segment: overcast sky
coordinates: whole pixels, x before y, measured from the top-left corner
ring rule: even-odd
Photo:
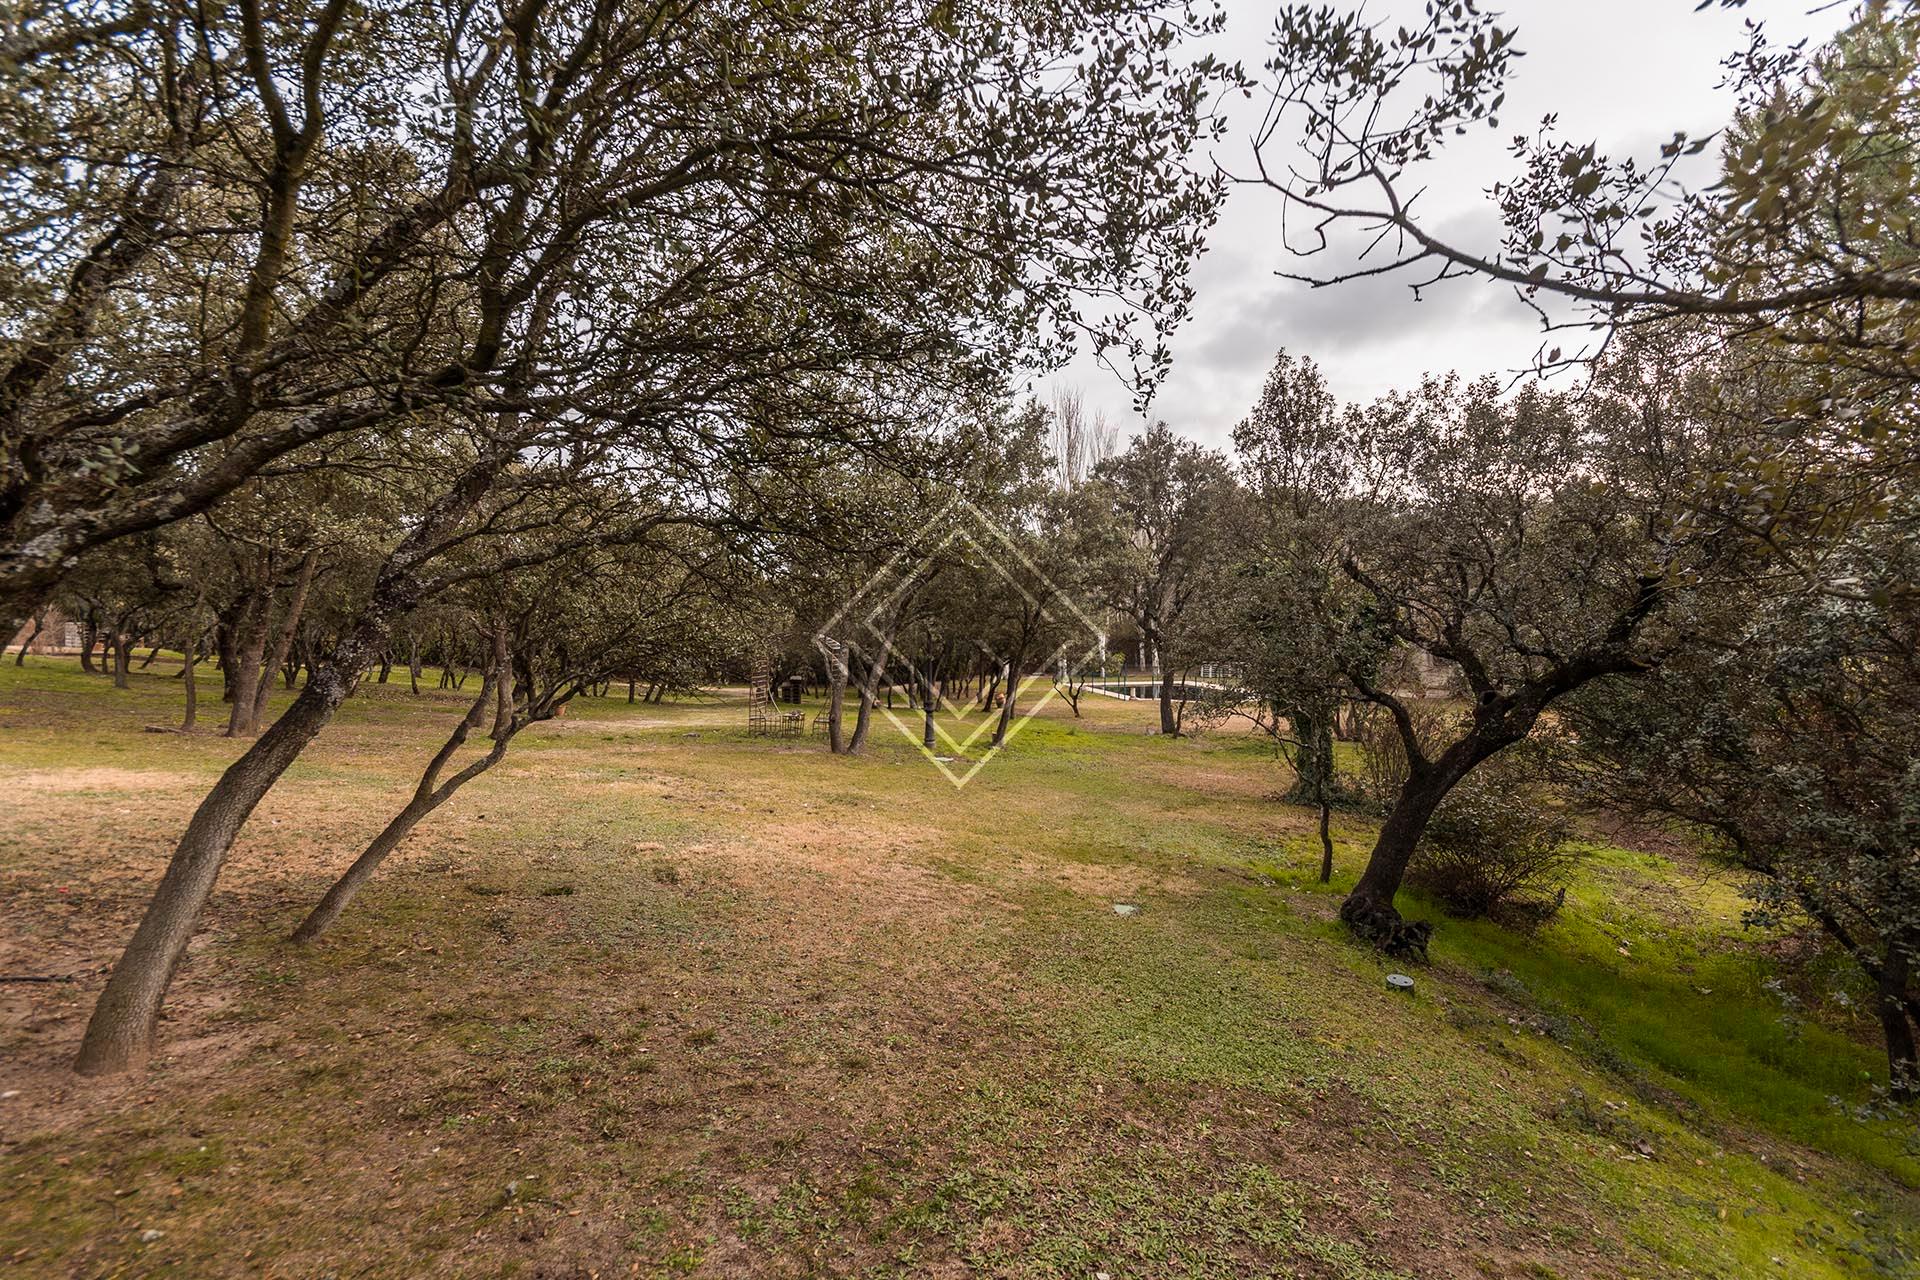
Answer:
[[[1280,196],[1252,186],[1234,189],[1192,276],[1196,294],[1192,316],[1173,341],[1173,367],[1151,410],[1184,434],[1220,448],[1251,404],[1275,352],[1282,347],[1320,362],[1338,396],[1359,400],[1414,381],[1426,370],[1509,371],[1526,366],[1539,342],[1538,320],[1503,287],[1463,279],[1414,299],[1405,281],[1386,277],[1317,290],[1276,277],[1275,270],[1335,267],[1335,261],[1292,258],[1279,243]],[[1421,173],[1427,221],[1487,247],[1497,244],[1498,223],[1486,195],[1489,185],[1515,171],[1506,147],[1514,133],[1530,132],[1544,114],[1558,112],[1563,137],[1598,141],[1603,152],[1647,156],[1677,129],[1698,136],[1723,126],[1731,111],[1719,61],[1746,43],[1741,27],[1748,16],[1765,19],[1773,37],[1831,32],[1846,17],[1843,7],[1809,14],[1814,0],[1752,0],[1744,10],[1694,12],[1696,0],[1612,0],[1602,5],[1556,0],[1509,0],[1502,10],[1526,56],[1518,61],[1498,129],[1470,135]],[[1252,70],[1264,62],[1275,0],[1225,0],[1229,20],[1218,51]],[[1038,389],[1076,385],[1129,434],[1142,424],[1124,385],[1085,357]],[[1257,118],[1258,101],[1229,106],[1229,133],[1212,154],[1229,172],[1250,172],[1248,135]],[[1368,12],[1410,26],[1421,14],[1420,0],[1374,0]],[[1291,157],[1293,143],[1277,137],[1272,152]]]

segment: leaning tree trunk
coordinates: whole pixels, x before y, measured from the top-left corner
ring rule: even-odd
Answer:
[[[345,660],[329,663],[278,720],[226,771],[195,812],[134,935],[112,973],[91,1017],[75,1068],[83,1075],[109,1074],[137,1067],[150,1055],[162,1003],[229,850],[253,810],[297,756],[330,719],[346,695],[359,648],[349,640]]]
[[[150,1056],[163,1001],[232,844],[259,801],[333,716],[371,655],[383,644],[393,623],[418,603],[420,571],[442,540],[468,515],[515,452],[515,438],[507,437],[476,459],[453,485],[437,499],[386,561],[358,621],[334,649],[285,713],[226,771],[195,812],[142,919],[95,1006],[76,1063],[80,1074],[97,1075],[131,1069]]]
[[[1407,780],[1381,828],[1366,869],[1340,908],[1340,918],[1362,937],[1390,953],[1423,952],[1431,927],[1423,923],[1405,924],[1393,904],[1410,862],[1433,814],[1453,787],[1475,767],[1502,749],[1528,736],[1538,709],[1521,717],[1509,712],[1497,719],[1477,722],[1475,728],[1432,761],[1420,758],[1417,743],[1407,742],[1410,767]]]
[[[862,750],[869,734],[872,716],[876,704],[879,685],[885,677],[885,664],[886,642],[882,642],[876,655],[866,662],[858,692],[859,696],[855,727],[847,748],[849,753],[856,753]]]
[[[15,666],[20,667],[24,666],[24,660],[31,646],[41,633],[45,625],[46,615],[42,613],[33,617],[33,624],[31,632],[22,643],[15,659]]]
[[[991,675],[990,683],[987,673],[982,673],[977,682],[980,690],[978,709],[982,711],[990,711],[994,709],[996,696],[998,697],[1001,677],[1000,672],[996,670]]]
[[[1424,950],[1425,929],[1416,934],[1401,919],[1394,902],[1408,867],[1429,821],[1456,779],[1429,764],[1412,771],[1383,824],[1363,874],[1341,906],[1340,918],[1362,937],[1391,953]]]
[[[487,715],[489,704],[508,683],[503,674],[488,677],[475,701],[423,773],[412,798],[330,888],[290,937],[292,942],[304,944],[322,935],[337,919],[386,858],[422,820],[452,797],[461,787],[499,762],[519,725],[511,721],[502,726],[496,715],[493,744],[487,755],[465,767],[444,784],[438,783],[441,772]]]

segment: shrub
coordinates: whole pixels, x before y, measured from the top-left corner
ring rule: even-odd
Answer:
[[[1536,923],[1551,916],[1564,901],[1565,886],[1583,851],[1568,842],[1569,828],[1565,818],[1545,804],[1537,789],[1516,771],[1495,761],[1486,763],[1454,787],[1431,820],[1408,872],[1408,882],[1432,895],[1450,914],[1467,918],[1497,915],[1519,923]]]
[[[1398,797],[1408,776],[1408,761],[1404,742],[1394,721],[1384,708],[1369,705],[1354,712],[1349,730],[1351,739],[1358,747],[1361,766],[1360,789],[1381,812],[1389,809]],[[1453,703],[1415,700],[1407,704],[1416,735],[1423,747],[1446,736],[1460,721],[1460,711]]]

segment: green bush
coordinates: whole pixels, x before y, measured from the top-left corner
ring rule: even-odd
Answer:
[[[1450,914],[1466,918],[1493,916],[1515,923],[1536,923],[1551,916],[1564,901],[1565,887],[1583,851],[1569,842],[1569,823],[1516,771],[1493,760],[1457,784],[1432,818],[1407,874],[1409,882],[1434,897]]]

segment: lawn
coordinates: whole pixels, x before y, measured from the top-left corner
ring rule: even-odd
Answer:
[[[173,993],[159,1059],[139,1078],[84,1082],[66,1071],[94,996],[194,804],[241,745],[215,735],[147,732],[178,718],[180,689],[162,660],[121,692],[61,659],[7,659],[0,692],[0,1274],[31,1276],[780,1276],[1825,1277],[1913,1275],[1920,1252],[1920,1156],[1913,1131],[1861,1112],[1880,1051],[1836,973],[1783,939],[1744,931],[1736,888],[1676,849],[1597,846],[1559,918],[1532,935],[1444,920],[1411,997],[1387,988],[1388,964],[1347,941],[1333,914],[1368,849],[1369,819],[1340,815],[1335,885],[1318,886],[1311,814],[1280,802],[1290,778],[1262,743],[1231,732],[1185,741],[1151,735],[1152,708],[1088,696],[1081,720],[1054,704],[960,790],[883,721],[865,758],[834,758],[814,739],[749,739],[739,695],[630,706],[620,690],[523,735],[507,761],[426,822],[323,941],[302,950],[283,941],[307,908],[399,805],[466,696],[367,684],[248,825]]]

